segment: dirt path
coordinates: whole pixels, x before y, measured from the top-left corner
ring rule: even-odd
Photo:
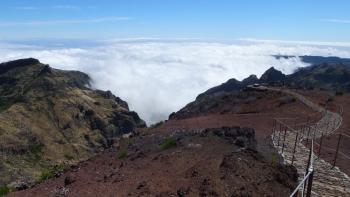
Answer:
[[[300,131],[287,131],[285,138],[285,147],[281,146],[281,142],[278,142],[278,137],[273,137],[273,142],[275,146],[285,159],[286,163],[292,164],[295,141],[297,138],[296,150],[294,156],[294,160],[293,165],[297,168],[300,179],[302,179],[306,170],[307,163],[308,161],[309,149],[302,143],[303,139],[310,138],[319,138],[323,135],[330,135],[340,127],[342,123],[342,117],[338,114],[327,110],[312,102],[303,96],[290,90],[286,90],[274,88],[261,87],[258,89],[266,89],[272,91],[279,91],[290,95],[298,99],[307,106],[318,112],[322,112],[324,115],[316,124],[311,127],[311,135],[307,136],[308,135],[297,136],[297,133],[303,133]],[[346,174],[340,171],[337,167],[333,168],[331,164],[318,157],[314,163],[315,172],[312,193],[315,196],[350,196],[350,179]],[[280,135],[279,131],[275,131],[275,136]]]

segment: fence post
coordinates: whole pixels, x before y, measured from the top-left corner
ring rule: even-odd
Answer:
[[[313,135],[313,140],[315,140],[315,136],[317,128],[317,124],[315,124]]]
[[[292,162],[291,162],[293,166],[295,155],[297,142],[298,140],[298,134],[299,134],[297,131],[296,136],[293,150]]]
[[[307,146],[308,144],[310,131],[311,129],[311,125],[308,125],[307,139],[306,144]]]
[[[305,125],[302,125],[301,128],[302,134],[300,137],[299,135],[300,139],[303,139],[305,135],[305,130],[306,132],[305,128],[306,129]]]
[[[273,119],[272,132],[272,141],[274,141],[275,135],[275,123],[276,123],[275,119]]]
[[[326,130],[326,134],[328,134],[328,131],[330,124],[329,120],[327,123]]]
[[[313,180],[313,176],[314,172],[312,168],[311,171],[312,169],[311,173],[308,178],[307,191],[306,197],[311,197],[312,184]]]
[[[285,142],[286,135],[287,131],[287,125],[285,128],[283,141],[282,150],[282,154],[284,152]]]
[[[282,131],[282,125],[279,121],[280,127],[280,128],[278,136],[278,141],[277,146],[280,146],[280,135]]]
[[[341,134],[340,132],[339,136],[337,146],[336,152],[334,160],[333,167],[335,167],[338,153],[339,148],[342,135]]]
[[[318,152],[319,156],[321,156],[321,151],[323,139],[323,131],[321,134],[320,144]]]
[[[307,174],[311,163],[311,157],[312,153],[313,149],[312,151],[312,146],[310,146],[310,149],[308,158],[308,162],[306,168],[306,172]]]

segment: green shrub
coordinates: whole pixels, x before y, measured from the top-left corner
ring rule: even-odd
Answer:
[[[62,172],[66,171],[69,167],[68,165],[61,164],[57,164],[59,165],[55,165],[52,169],[52,170],[53,173],[58,172]]]
[[[160,145],[161,150],[165,150],[176,146],[177,144],[175,139],[171,138],[166,138]]]
[[[122,150],[120,152],[119,150],[117,157],[119,158],[117,159],[122,159],[126,158],[128,154],[127,150]]]
[[[6,186],[1,186],[0,189],[0,197],[4,196],[10,192],[10,188],[9,187],[5,185]]]
[[[42,171],[39,179],[40,179],[41,182],[49,179],[54,177],[54,173],[53,170],[46,169]]]
[[[271,157],[271,161],[272,165],[277,165],[277,162],[278,158],[277,154],[273,153]]]
[[[73,156],[68,153],[65,153],[64,156],[67,160],[72,160],[75,158]]]
[[[133,138],[129,138],[128,137],[127,142],[129,145],[135,144],[135,139]]]

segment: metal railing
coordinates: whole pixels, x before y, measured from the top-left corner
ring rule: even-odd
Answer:
[[[309,159],[307,169],[305,173],[304,172],[304,177],[298,185],[294,190],[290,196],[291,197],[297,197],[300,193],[301,195],[301,197],[304,197],[306,192],[306,197],[310,197],[312,192],[312,187],[314,171],[313,162],[314,162],[313,149],[313,141],[312,139],[310,148]]]
[[[284,154],[286,146],[286,136],[293,138],[294,141],[288,141],[294,145],[288,147],[292,148],[290,164],[291,162],[292,166],[296,159],[296,151],[297,147],[301,144],[303,140],[308,139],[310,137],[311,145],[309,150],[309,154],[307,162],[305,169],[304,176],[296,188],[295,188],[290,196],[298,196],[298,195],[310,197],[311,196],[314,168],[313,164],[314,162],[314,137],[311,137],[309,132],[316,132],[316,122],[312,122],[308,120],[306,123],[298,123],[296,118],[274,118],[273,120],[272,139],[276,147],[280,148],[282,154]],[[291,121],[293,126],[291,126],[284,121]],[[307,136],[306,133],[307,132],[309,133]]]

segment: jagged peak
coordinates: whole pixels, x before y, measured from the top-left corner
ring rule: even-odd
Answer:
[[[258,82],[259,79],[258,79],[256,75],[253,74],[248,77],[242,80],[242,82],[244,85],[248,85]]]
[[[260,81],[263,82],[281,81],[283,81],[285,79],[286,75],[285,75],[280,71],[276,69],[273,66],[271,67],[263,73],[264,74],[260,77]]]

